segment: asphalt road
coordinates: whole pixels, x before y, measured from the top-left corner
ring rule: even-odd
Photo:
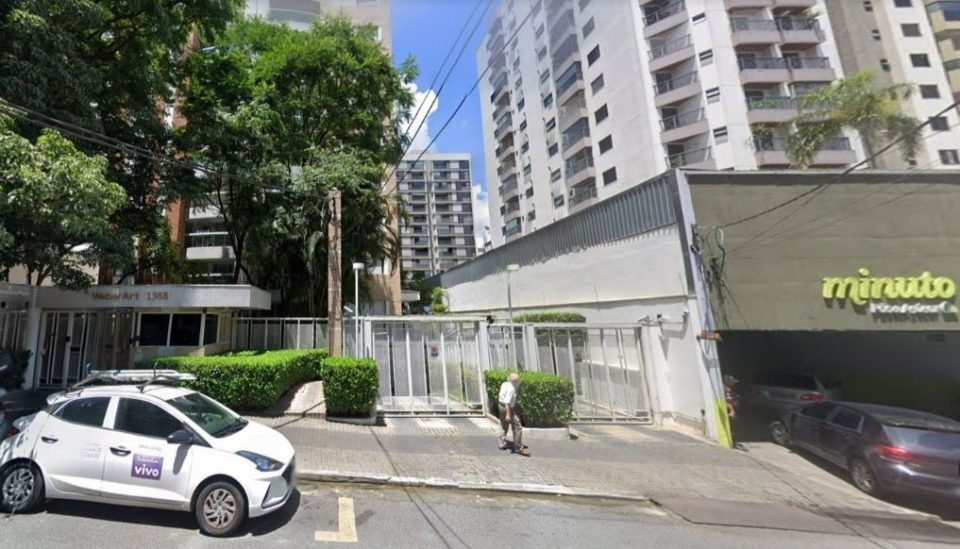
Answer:
[[[855,536],[766,529],[695,525],[652,505],[598,500],[572,500],[568,498],[496,495],[451,491],[370,487],[364,485],[304,485],[283,510],[264,518],[250,521],[240,535],[226,542],[200,535],[190,514],[71,502],[49,502],[43,510],[32,514],[0,518],[0,548],[103,547],[199,548],[229,545],[233,547],[396,547],[439,548],[534,547],[539,548],[582,547],[684,547],[738,548],[808,547],[929,547],[929,543],[905,541],[868,540]]]

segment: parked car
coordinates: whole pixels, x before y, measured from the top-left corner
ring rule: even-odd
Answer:
[[[784,419],[787,443],[807,450],[847,470],[855,486],[867,494],[878,495],[888,491],[960,499],[960,422],[924,412],[887,406],[842,402],[823,402],[809,405],[788,414]]]
[[[839,386],[828,387],[818,376],[812,373],[770,371],[758,373],[740,387],[741,406],[746,414],[772,422],[780,420],[789,411],[810,403],[841,399]]]
[[[45,499],[67,499],[193,512],[203,533],[220,537],[234,532],[247,517],[258,517],[282,508],[294,490],[294,450],[284,436],[272,429],[243,418],[221,404],[200,393],[184,388],[152,384],[89,386],[51,396],[47,409],[19,421],[20,432],[0,443],[0,509],[7,512],[31,510]]]
[[[43,391],[29,390],[16,390],[0,396],[0,441],[17,433],[14,424],[17,419],[36,413],[47,406],[46,400],[48,393]]]

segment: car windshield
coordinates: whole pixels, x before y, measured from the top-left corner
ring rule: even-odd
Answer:
[[[246,420],[224,406],[209,398],[199,393],[192,393],[168,400],[167,402],[184,414],[206,432],[215,437],[223,437],[241,430],[248,424]]]

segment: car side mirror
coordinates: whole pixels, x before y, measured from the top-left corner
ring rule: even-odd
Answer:
[[[170,434],[167,438],[167,442],[171,444],[175,444],[179,445],[186,444],[193,444],[195,441],[193,434],[184,429],[180,429]]]

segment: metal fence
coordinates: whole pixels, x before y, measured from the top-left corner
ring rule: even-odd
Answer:
[[[22,349],[26,346],[24,340],[26,336],[26,312],[22,311],[6,311],[0,313],[0,349]]]
[[[459,316],[427,317],[359,317],[359,349],[356,345],[354,318],[344,319],[344,354],[374,358],[379,368],[379,403],[381,411],[391,415],[414,414],[481,414],[488,411],[482,372],[487,369],[517,369],[555,374],[571,380],[575,390],[574,421],[651,421],[651,409],[641,343],[641,331],[638,325],[570,324],[488,324],[485,318]],[[321,348],[327,345],[326,318],[236,318],[234,322],[233,349],[278,349]]]

